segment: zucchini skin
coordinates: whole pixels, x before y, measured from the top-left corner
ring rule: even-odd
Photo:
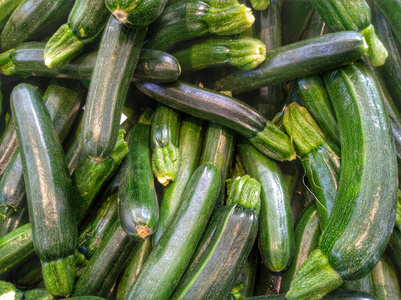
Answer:
[[[120,23],[129,26],[146,26],[155,21],[157,17],[161,14],[168,0],[128,0],[124,1],[114,0],[105,0],[105,4],[109,10]]]
[[[372,281],[373,294],[378,300],[393,299],[401,299],[401,295],[399,283],[396,270],[390,258],[385,254],[384,254],[370,274]]]
[[[61,68],[48,68],[44,63],[43,57],[45,44],[41,42],[28,42],[18,46],[11,52],[10,57],[13,65],[12,70],[8,70],[8,72],[0,67],[0,71],[8,75],[16,75],[22,77],[36,76],[51,77],[58,77],[74,79],[90,79],[95,65],[98,54],[97,50],[82,54]],[[169,82],[177,80],[181,73],[180,66],[177,59],[165,52],[156,50],[142,49],[131,81],[156,82]]]
[[[140,28],[130,31],[122,26],[112,15],[106,26],[99,49],[98,56],[93,72],[86,102],[86,108],[83,117],[81,132],[81,142],[84,153],[93,159],[98,161],[107,158],[113,150],[116,144],[118,129],[124,102],[128,91],[130,79],[132,78],[146,32],[146,28]]]
[[[59,138],[61,143],[63,143],[77,116],[80,105],[84,97],[84,92],[83,88],[79,82],[74,82],[63,79],[54,79],[49,85],[45,93],[44,98],[45,105]],[[23,175],[23,169],[21,160],[19,150],[16,150],[0,181],[0,205],[11,206],[0,210],[1,213],[14,220],[7,220],[4,224],[0,219],[0,236],[11,231],[18,225],[21,220],[21,213],[24,214],[24,208],[26,207],[25,192],[25,185]]]
[[[30,41],[41,40],[52,33],[67,20],[68,15],[75,1],[51,0],[25,0],[18,5],[18,6],[11,15],[4,28],[0,37],[1,43],[1,48],[4,50],[8,50],[16,46],[21,43]]]
[[[44,273],[44,281],[49,291],[55,294],[68,295],[72,292],[72,288],[75,275],[74,270],[75,261],[73,256],[77,242],[77,223],[71,207],[75,204],[75,192],[61,145],[46,109],[43,104],[41,95],[35,88],[27,84],[21,84],[14,88],[11,97],[11,106],[16,128],[24,174],[27,195],[29,215],[32,223],[32,233],[35,250],[41,259]],[[66,269],[56,276],[50,268],[58,269],[57,264]]]
[[[261,255],[266,266],[270,271],[278,272],[286,269],[290,264],[293,258],[295,248],[294,239],[294,230],[292,220],[289,195],[280,170],[276,162],[266,157],[246,142],[240,141],[238,147],[241,160],[247,174],[259,181],[262,187],[261,198],[261,208],[259,218],[259,232],[258,241]]]
[[[126,160],[123,165],[120,179],[119,198],[119,206],[118,210],[121,226],[127,234],[139,240],[147,238],[155,232],[159,216],[159,208],[157,196],[154,184],[154,179],[152,171],[152,167],[150,145],[150,137],[151,127],[145,124],[137,123],[131,131],[128,144],[129,152]]]
[[[10,16],[15,9],[22,1],[23,0],[4,0],[0,5],[0,30],[2,31]]]
[[[17,137],[14,124],[13,118],[11,118],[6,127],[0,140],[0,176],[2,176],[5,171],[7,166],[12,158],[15,152],[18,147]]]
[[[31,224],[26,224],[22,226],[0,238],[0,274],[3,274],[12,269],[29,257],[33,255],[35,251],[33,247],[32,235],[32,231]]]
[[[335,110],[341,134],[342,155],[341,168],[337,197],[328,224],[319,241],[319,247],[328,257],[330,264],[343,279],[349,280],[362,278],[371,271],[383,253],[388,242],[394,225],[397,199],[397,179],[396,156],[388,119],[378,85],[369,71],[362,63],[358,62],[324,75],[324,80]]]
[[[220,124],[232,129],[249,138],[255,147],[264,154],[278,160],[290,160],[294,159],[294,150],[289,138],[272,123],[268,121],[254,109],[250,107],[246,104],[234,98],[189,84],[177,80],[176,82],[167,84],[136,83],[137,87],[146,95],[162,103],[185,113]]]
[[[205,228],[216,203],[217,196],[221,183],[220,173],[214,165],[208,163],[202,165],[196,169],[183,195],[182,203],[170,225],[152,251],[133,285],[130,289],[128,299],[169,299],[189,263],[197,245]]]
[[[230,90],[234,93],[241,93],[266,86],[321,72],[339,67],[350,63],[358,59],[364,55],[366,51],[364,40],[361,34],[354,32],[337,32],[306,40],[301,41],[266,52],[266,60],[259,66],[253,70],[247,71],[235,71],[219,79],[216,83],[217,90]]]
[[[164,190],[162,200],[160,206],[159,219],[157,229],[154,236],[154,243],[157,244],[181,203],[181,197],[193,173],[199,165],[199,160],[202,148],[202,122],[200,119],[193,117],[183,117],[182,124],[180,130],[180,137],[179,146],[181,153],[181,166],[177,174],[175,181],[170,183]]]
[[[320,235],[319,218],[317,213],[316,206],[312,204],[304,210],[300,219],[296,226],[295,231],[295,251],[294,258],[288,270],[284,273],[283,278],[281,282],[280,293],[286,293],[289,289],[291,282],[294,277],[296,272],[299,267],[307,258],[312,251],[317,247]]]
[[[385,17],[396,37],[399,43],[401,43],[401,32],[400,28],[401,24],[400,22],[401,4],[399,1],[383,1],[373,0],[374,3],[380,10]]]
[[[239,205],[229,205],[219,209],[212,218],[219,218],[211,240],[206,249],[195,263],[191,266],[172,296],[172,299],[224,299],[228,297],[240,271],[250,252],[256,238],[258,227],[257,217],[253,210]],[[201,240],[200,245],[204,246]]]
[[[122,270],[132,252],[135,242],[122,228],[118,219],[116,219],[98,249],[94,254],[77,282],[75,287],[73,297],[90,295],[106,297],[110,291],[118,276]]]

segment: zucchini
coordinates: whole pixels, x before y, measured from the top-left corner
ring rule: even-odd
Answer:
[[[33,231],[32,235],[35,250],[41,259],[44,281],[47,288],[52,294],[70,296],[73,287],[75,275],[75,262],[74,253],[77,241],[77,223],[72,208],[75,203],[75,193],[69,173],[61,145],[54,127],[43,103],[41,95],[33,86],[26,84],[21,84],[14,88],[11,97],[11,107],[14,118],[24,173],[24,179],[26,187],[29,213]],[[34,150],[30,145],[35,145]]]
[[[152,123],[150,144],[152,149],[152,171],[159,182],[164,186],[168,185],[170,181],[174,181],[181,164],[181,153],[178,146],[179,138],[179,133],[181,122],[181,115],[176,111],[166,106],[159,104],[156,109],[154,114]]]
[[[237,1],[230,1],[221,3],[218,1],[202,1],[184,0],[168,5],[158,19],[152,26],[150,38],[146,42],[145,47],[151,49],[156,49],[166,51],[172,48],[176,45],[190,39],[204,36],[208,34],[227,35],[232,35],[237,34],[245,30],[251,26],[255,20],[251,10],[244,5],[236,3],[233,3]]]
[[[364,36],[365,40],[369,47],[368,48],[367,55],[371,64],[376,67],[384,64],[388,54],[384,46],[376,35],[375,30],[372,24],[370,24],[371,20],[371,14],[370,9],[365,0],[335,0],[329,1],[311,0],[312,3],[322,17],[326,24],[334,31],[343,31],[352,30],[360,32]]]
[[[121,226],[128,235],[140,240],[147,238],[154,233],[157,225],[159,214],[159,209],[157,196],[154,184],[154,180],[152,170],[150,144],[150,137],[151,127],[145,124],[137,123],[131,131],[128,144],[129,152],[127,158],[122,167],[119,192],[119,206],[118,210]]]
[[[24,294],[24,293],[16,288],[12,283],[4,281],[0,281],[0,297],[1,299],[14,300],[18,300],[25,299]]]
[[[179,81],[168,84],[136,83],[137,87],[148,96],[160,102],[173,108],[191,115],[218,123],[234,130],[249,138],[253,145],[260,151],[268,156],[278,160],[291,160],[295,158],[293,147],[289,138],[272,123],[268,121],[256,111],[244,103],[234,98],[218,93]]]
[[[119,280],[117,292],[116,299],[126,299],[128,296],[129,289],[133,284],[147,259],[152,249],[152,239],[149,238],[144,240],[144,241],[137,244],[134,249],[130,259],[127,263],[125,269],[122,273]]]
[[[45,105],[58,136],[61,143],[65,140],[77,116],[80,105],[83,100],[84,92],[83,88],[80,83],[63,79],[54,79],[49,85],[45,93],[44,98]],[[19,151],[18,149],[14,154],[4,173],[0,181],[0,206],[4,206],[4,209],[0,209],[0,213],[13,220],[5,220],[4,224],[0,219],[0,230],[2,235],[11,231],[18,225],[21,218],[25,211],[26,204],[25,195],[25,185],[23,177],[23,169]]]
[[[0,274],[3,274],[17,266],[35,253],[35,251],[33,247],[32,232],[31,224],[26,224],[0,238]]]
[[[259,230],[258,241],[261,255],[265,265],[268,269],[274,272],[278,272],[286,269],[290,264],[293,258],[294,252],[294,232],[290,207],[290,201],[288,191],[286,188],[281,172],[276,162],[264,156],[254,148],[248,142],[240,141],[238,147],[241,160],[247,174],[259,181],[262,187],[261,200],[261,210],[259,218]]]
[[[53,295],[49,293],[46,289],[42,288],[38,288],[30,290],[24,292],[26,300],[52,300],[54,299]]]
[[[155,245],[157,243],[175,214],[181,203],[181,197],[193,173],[198,166],[202,145],[202,120],[192,117],[183,117],[182,124],[180,130],[180,136],[179,147],[181,154],[181,165],[177,174],[175,181],[171,183],[166,187],[164,188],[163,195],[160,205],[159,222],[154,237]]]
[[[173,294],[172,299],[226,299],[229,295],[242,267],[252,248],[256,238],[258,225],[258,221],[257,217],[260,206],[260,183],[246,175],[235,180],[231,189],[227,201],[227,205],[219,209],[214,215],[208,226],[212,226],[213,230],[206,228],[205,233],[211,231],[213,236],[204,235],[200,242],[194,256],[194,261],[188,268],[186,273],[182,278],[180,283]]]
[[[157,17],[161,14],[164,8],[167,3],[167,0],[128,0],[124,1],[112,0],[105,0],[105,4],[108,9],[120,23],[129,26],[146,26],[155,21]]]
[[[400,28],[401,24],[400,16],[401,12],[401,4],[398,0],[392,1],[383,1],[373,0],[374,3],[380,10],[385,17],[396,37],[399,43],[401,43],[401,32]]]
[[[0,140],[0,176],[2,176],[5,171],[6,168],[13,156],[15,152],[18,147],[17,137],[14,124],[13,118],[11,118],[11,119],[7,125]]]
[[[401,299],[401,295],[399,283],[396,271],[394,266],[392,262],[389,257],[385,254],[379,261],[370,274],[372,281],[373,294],[378,300],[393,299]]]
[[[76,79],[90,79],[95,65],[98,54],[97,50],[91,51],[80,55],[62,68],[52,69],[47,67],[44,63],[43,59],[45,43],[41,42],[30,42],[21,44],[14,49],[0,55],[3,59],[3,63],[0,63],[0,71],[7,75],[16,75],[22,77],[36,76],[51,77],[58,77]],[[158,82],[168,82],[175,81],[180,75],[181,70],[178,61],[173,56],[162,51],[154,50],[142,49],[131,81]]]
[[[356,291],[350,291],[342,289],[337,289],[323,297],[322,300],[375,300],[376,298],[368,293]],[[286,299],[284,294],[279,294],[281,295],[274,295],[260,296],[254,297],[244,298],[244,300],[284,300]]]
[[[52,36],[47,43],[45,48],[44,55],[45,64],[50,68],[58,68],[62,67],[71,61],[75,57],[84,51],[85,45],[91,42],[102,32],[104,27],[106,24],[109,14],[103,0],[76,0],[68,18],[68,22],[60,27]]]
[[[73,296],[85,296],[89,295],[106,297],[114,284],[132,252],[135,241],[127,234],[123,230],[118,219],[116,219],[110,229],[106,234],[98,249],[94,254],[80,277],[76,283]]]
[[[372,284],[371,273],[360,279],[352,281],[345,281],[343,285],[340,287],[346,290],[356,291],[365,292],[369,294],[372,294]]]
[[[256,244],[255,244],[252,249],[247,259],[244,264],[241,268],[240,273],[236,279],[234,287],[232,291],[237,287],[240,287],[239,292],[242,297],[249,297],[253,295],[254,290],[257,271],[258,257],[258,250]]]
[[[344,65],[348,64],[358,59],[366,53],[366,45],[361,34],[354,32],[338,32],[298,42],[266,52],[266,59],[263,63],[253,70],[247,71],[235,71],[230,73],[219,79],[216,83],[217,90],[229,90],[235,93],[240,93],[282,82],[332,69]]]
[[[213,67],[228,65],[234,66],[242,70],[249,70],[253,69],[263,62],[265,58],[266,48],[264,44],[257,39],[246,37],[240,37],[234,38],[224,37],[214,38],[212,37],[172,54],[178,59],[183,72],[188,72]]]
[[[73,6],[74,1],[52,0],[24,0],[14,10],[7,22],[0,36],[1,44],[1,48],[4,50],[9,50],[24,42],[33,41],[38,41],[43,39],[52,33],[67,20],[69,12]]]
[[[304,210],[300,219],[296,226],[295,231],[295,253],[294,258],[288,270],[284,273],[283,278],[281,282],[280,293],[286,293],[289,289],[290,285],[298,269],[308,257],[312,251],[316,249],[320,235],[319,219],[317,213],[316,206],[312,204]]]
[[[9,18],[12,13],[15,9],[22,1],[23,0],[5,0],[0,3],[0,30],[4,30],[3,29]]]
[[[220,173],[214,165],[207,163],[198,167],[192,176],[182,197],[182,204],[165,232],[150,254],[136,280],[130,289],[128,299],[168,299],[172,294],[186,268],[206,226],[217,200],[217,196],[221,184]]]
[[[146,32],[146,28],[140,28],[131,30],[125,29],[112,15],[106,25],[99,48],[98,58],[94,68],[86,102],[86,107],[83,118],[81,132],[81,143],[84,153],[90,157],[95,161],[101,161],[107,158],[111,153],[116,145],[118,128],[121,116],[123,104],[127,94],[129,86],[129,82],[133,75],[136,66],[143,41]]]
[[[392,234],[387,248],[386,251],[392,260],[398,272],[400,272],[401,270],[401,262],[399,258],[401,254],[401,232],[400,228],[396,227],[395,227]]]
[[[308,298],[323,295],[341,284],[343,280],[355,280],[366,276],[374,267],[383,253],[393,230],[397,199],[397,181],[396,156],[389,125],[380,90],[372,74],[366,66],[358,62],[324,74],[324,80],[335,110],[340,130],[342,151],[341,170],[337,196],[330,219],[319,241],[319,249],[314,251],[308,259],[300,268],[287,295],[287,298],[296,297],[303,299],[302,295]],[[321,272],[311,272],[313,267],[321,267]]]
[[[32,286],[35,286],[40,283],[43,279],[41,266],[41,262],[38,256],[36,255],[31,257],[28,261],[14,268],[13,273],[13,282],[17,287],[26,289]],[[32,247],[33,250],[33,244]]]

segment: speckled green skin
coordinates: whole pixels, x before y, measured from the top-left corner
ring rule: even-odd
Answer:
[[[22,1],[23,0],[3,0],[1,4],[0,5],[0,29],[1,31],[7,22],[10,16],[14,10]]]
[[[385,254],[379,261],[373,270],[370,274],[371,277],[373,294],[378,300],[393,299],[401,299],[401,295],[399,283],[396,270],[393,263],[389,257]]]

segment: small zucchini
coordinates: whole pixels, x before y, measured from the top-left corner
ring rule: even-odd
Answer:
[[[210,217],[216,202],[221,183],[221,176],[219,171],[214,165],[207,163],[198,167],[192,176],[183,195],[182,204],[176,213],[173,219],[163,235],[150,254],[136,280],[130,289],[127,299],[131,300],[150,299],[169,299],[188,265]]]

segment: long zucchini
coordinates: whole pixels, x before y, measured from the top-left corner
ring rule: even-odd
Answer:
[[[143,41],[146,32],[146,28],[141,28],[130,30],[123,27],[112,15],[106,25],[99,48],[98,58],[94,68],[86,102],[86,107],[83,118],[81,132],[81,142],[84,153],[90,157],[95,161],[102,161],[110,155],[116,145],[118,129],[124,102],[128,91],[130,79],[132,78],[139,56]]]
[[[77,223],[72,210],[75,201],[75,193],[67,167],[64,154],[57,134],[42,100],[40,93],[32,86],[27,84],[21,84],[14,88],[11,97],[11,106],[17,134],[24,174],[24,179],[26,187],[29,213],[33,231],[32,233],[35,250],[41,259],[44,280],[47,288],[52,294],[69,296],[72,292],[75,275],[75,261],[74,254],[77,241]]]
[[[178,210],[174,218],[164,234],[154,248],[144,265],[136,280],[131,288],[127,299],[169,299],[178,283],[186,268],[206,226],[215,205],[221,182],[220,173],[214,165],[210,164],[202,164],[193,174],[183,195],[182,204]]]
[[[0,36],[1,44],[1,48],[4,50],[8,50],[24,42],[39,40],[43,39],[52,33],[67,20],[69,12],[73,6],[74,1],[52,0],[24,0],[15,9],[8,20]]]
[[[401,21],[400,17],[401,13],[401,4],[399,0],[390,1],[372,0],[375,4],[381,11],[390,25],[392,30],[400,44],[401,42],[401,29],[400,31]]]
[[[217,90],[230,90],[234,93],[239,93],[248,91],[281,82],[291,80],[298,77],[305,76],[333,69],[350,63],[358,59],[366,53],[366,45],[361,34],[354,32],[338,32],[298,42],[266,52],[266,60],[259,66],[253,70],[247,71],[234,71],[221,78],[216,83]]]
[[[338,286],[345,280],[355,280],[363,277],[371,271],[382,255],[393,231],[397,199],[397,179],[396,156],[388,120],[379,88],[372,74],[364,64],[357,62],[324,75],[324,80],[335,110],[340,130],[342,155],[340,177],[337,196],[330,219],[319,240],[319,249],[314,251],[308,259],[300,268],[287,295],[288,299],[294,298],[301,299],[321,296]],[[317,267],[321,268],[318,273],[312,270]]]
[[[148,96],[164,104],[191,115],[217,123],[225,126],[236,131],[249,138],[253,145],[260,151],[268,156],[278,160],[291,160],[295,158],[294,154],[294,150],[290,140],[281,130],[253,109],[244,103],[234,98],[218,93],[179,81],[169,84],[136,83],[137,87]]]

